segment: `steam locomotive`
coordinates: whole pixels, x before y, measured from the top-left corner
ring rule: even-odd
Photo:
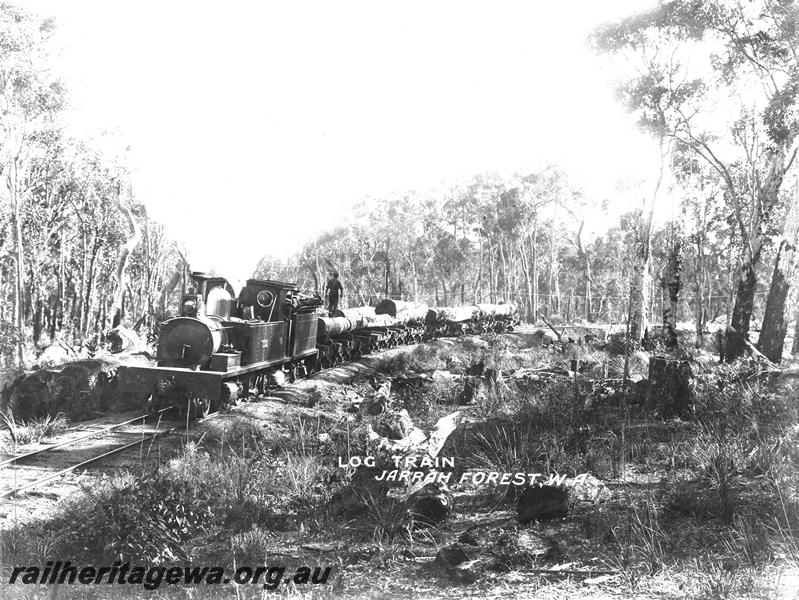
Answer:
[[[317,296],[302,294],[295,284],[271,280],[249,279],[237,298],[226,279],[193,272],[191,287],[182,294],[180,315],[161,324],[157,347],[157,366],[121,365],[117,372],[118,390],[148,399],[154,408],[174,405],[191,417],[202,417],[251,395],[266,393],[268,389],[377,350],[420,341],[430,336],[488,331],[509,331],[517,321],[515,306],[511,304],[483,305],[453,309],[430,309],[421,305],[385,299],[374,308],[366,307],[326,315],[321,308],[322,300]]]

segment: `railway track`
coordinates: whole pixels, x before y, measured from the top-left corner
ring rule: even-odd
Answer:
[[[0,501],[19,496],[58,480],[70,473],[88,468],[95,464],[128,451],[134,451],[138,446],[140,458],[149,451],[155,441],[187,426],[186,421],[165,420],[164,416],[174,411],[174,407],[167,407],[160,410],[110,425],[86,425],[72,430],[60,441],[28,452],[0,457]]]

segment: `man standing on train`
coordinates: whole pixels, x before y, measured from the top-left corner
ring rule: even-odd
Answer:
[[[339,279],[339,275],[337,271],[333,271],[332,276],[328,281],[326,287],[326,295],[328,302],[328,309],[331,315],[338,309],[340,298],[343,297],[344,293],[343,287]]]

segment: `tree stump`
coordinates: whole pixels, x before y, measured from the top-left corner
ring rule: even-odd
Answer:
[[[563,487],[546,485],[534,485],[526,488],[517,501],[517,517],[520,523],[527,524],[535,520],[540,521],[554,520],[566,517],[568,513],[569,503],[569,490]]]
[[[651,357],[649,365],[648,403],[654,407],[661,418],[680,417],[688,417],[692,411],[694,398],[691,384],[692,378],[692,372],[689,362],[685,360],[678,360],[662,357]]]

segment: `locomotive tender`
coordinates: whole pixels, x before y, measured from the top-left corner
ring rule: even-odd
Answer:
[[[165,321],[161,326],[157,349],[157,366],[120,366],[117,373],[119,390],[149,399],[156,409],[173,404],[193,417],[200,417],[252,395],[263,394],[272,387],[381,349],[421,341],[430,336],[512,331],[519,318],[514,304],[483,304],[466,307],[428,309],[426,305],[383,299],[374,308],[364,307],[336,312],[329,316],[321,308],[321,297],[302,295],[295,284],[270,280],[249,279],[237,299],[230,285],[224,278],[192,273],[193,287],[182,295],[180,316]]]

